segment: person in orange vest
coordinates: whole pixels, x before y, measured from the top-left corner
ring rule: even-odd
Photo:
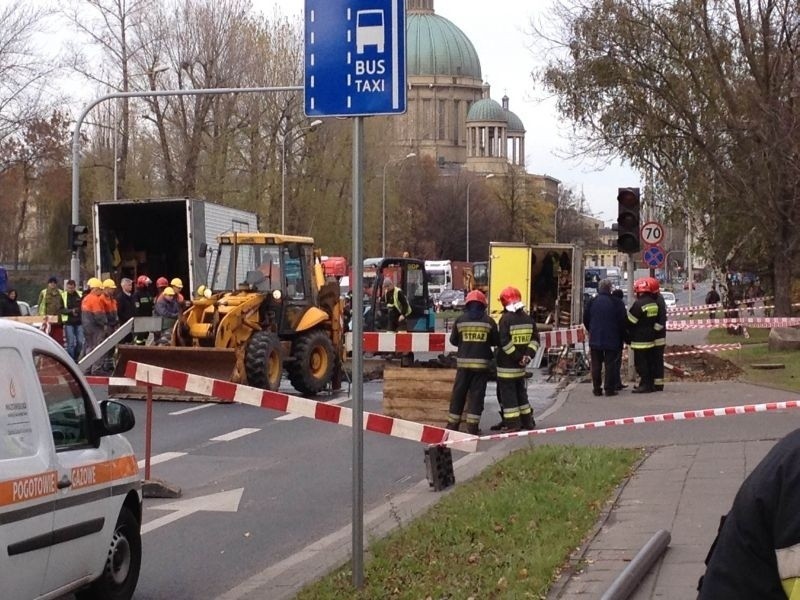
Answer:
[[[88,280],[87,285],[90,291],[83,296],[81,306],[81,321],[85,336],[85,351],[87,355],[104,340],[108,326],[107,304],[104,298],[102,281],[93,277]],[[99,373],[102,367],[101,361],[97,361],[90,369],[91,374]]]

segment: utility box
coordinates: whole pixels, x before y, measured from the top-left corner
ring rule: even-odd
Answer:
[[[177,277],[182,279],[189,294],[195,291],[200,284],[206,285],[217,255],[217,239],[221,234],[231,232],[258,232],[257,214],[192,198],[163,198],[159,199],[125,200],[96,202],[93,206],[93,226],[95,261],[95,275],[103,279],[109,277],[118,281],[125,276],[134,280],[140,275],[148,275],[153,281],[162,276],[170,280]]]

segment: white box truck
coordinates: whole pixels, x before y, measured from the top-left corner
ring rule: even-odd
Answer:
[[[183,280],[186,292],[190,295],[202,284],[208,284],[209,273],[213,266],[217,250],[217,237],[224,232],[258,232],[257,214],[197,199],[182,198],[103,201],[93,204],[93,228],[96,276],[102,279],[109,277],[118,281],[124,276],[135,280],[140,275],[147,275],[154,281],[161,276],[171,279],[177,276]]]

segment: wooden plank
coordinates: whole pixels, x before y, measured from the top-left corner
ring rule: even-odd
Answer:
[[[442,426],[446,423],[449,410],[449,402],[456,369],[393,368],[387,368],[384,373],[383,410],[386,415],[422,423]]]

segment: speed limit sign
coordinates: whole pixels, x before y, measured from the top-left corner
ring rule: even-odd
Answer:
[[[664,231],[663,227],[659,222],[649,221],[644,224],[641,229],[641,237],[645,244],[652,245],[659,244],[663,239],[664,235]]]

